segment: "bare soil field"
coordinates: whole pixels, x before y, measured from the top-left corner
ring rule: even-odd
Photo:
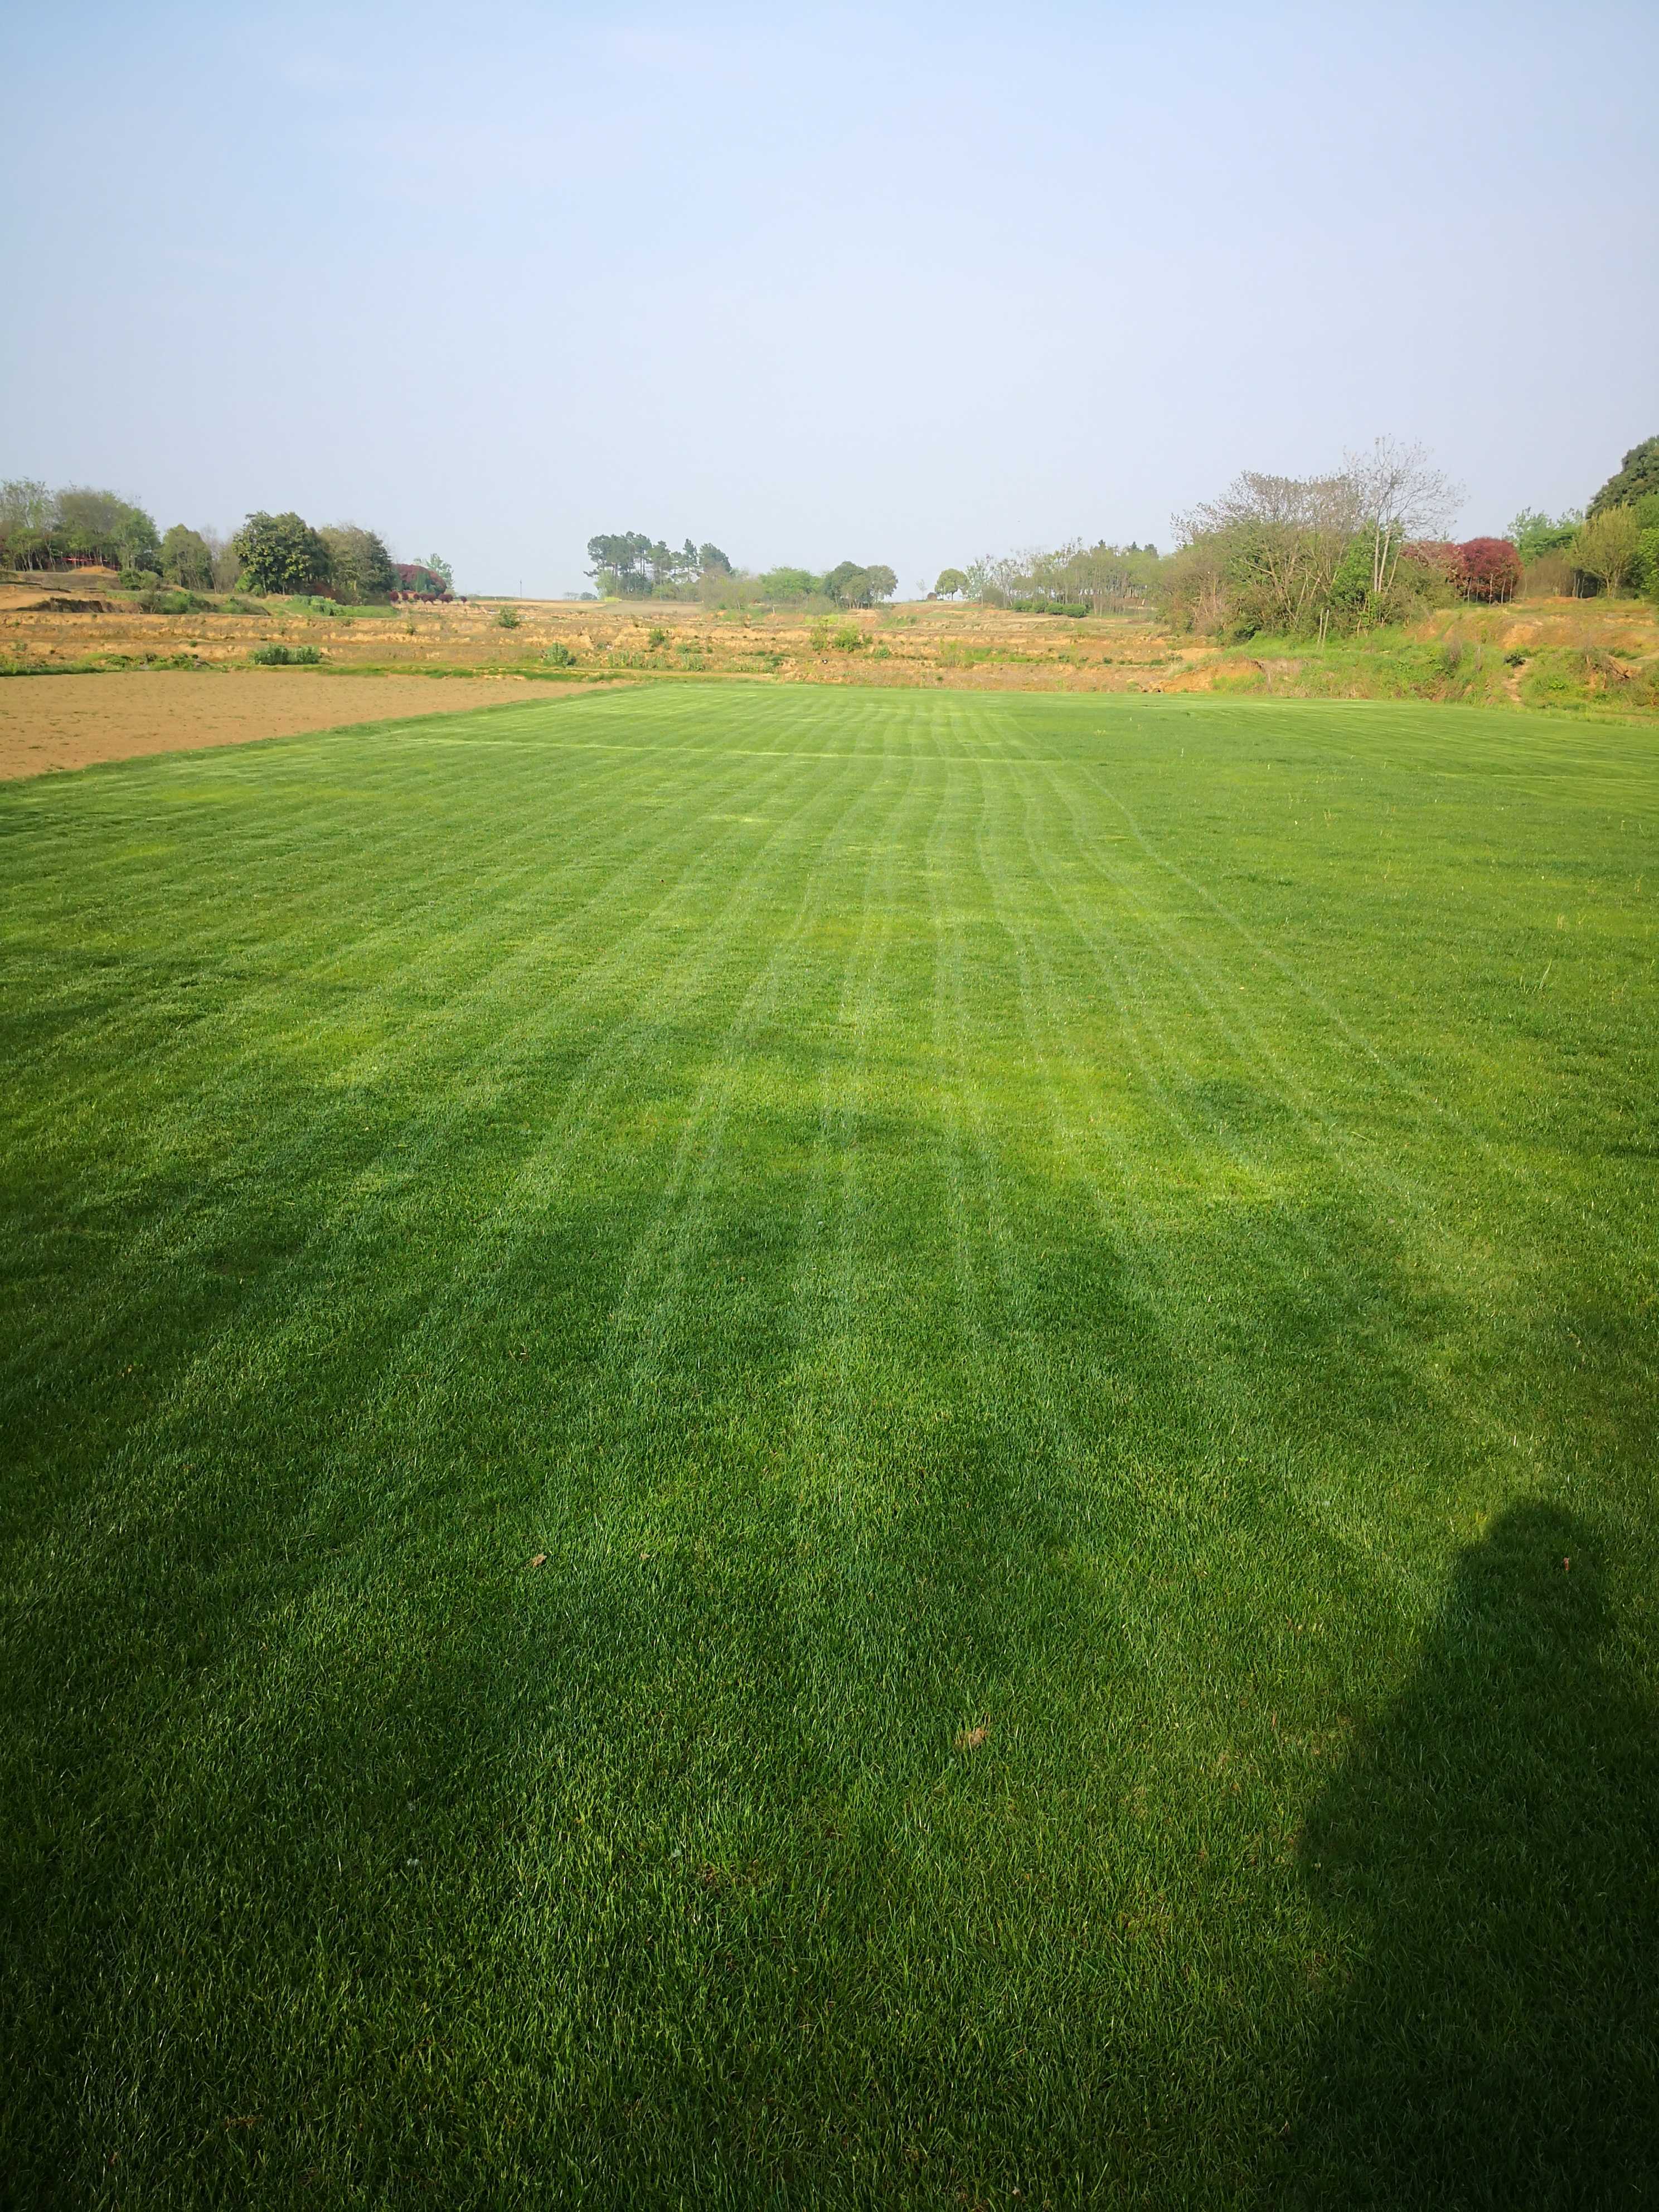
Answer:
[[[0,683],[0,779],[9,780],[132,757],[253,741],[388,719],[447,713],[547,695],[547,688],[510,678],[480,685],[438,683],[416,677],[338,677],[307,670],[230,671],[209,677],[175,671],[16,677]]]

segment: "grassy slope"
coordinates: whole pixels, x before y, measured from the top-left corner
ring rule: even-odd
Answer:
[[[1656,2142],[1655,1036],[1659,751],[1650,733],[1445,709],[735,690],[630,693],[44,780],[0,794],[3,1494],[0,2173],[23,2203],[922,2203],[1635,2202]]]

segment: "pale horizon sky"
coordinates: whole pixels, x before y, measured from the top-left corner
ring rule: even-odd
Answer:
[[[887,561],[908,594],[949,562],[1073,537],[1170,543],[1172,514],[1216,492],[1242,467],[1310,474],[1383,433],[1420,441],[1469,491],[1456,534],[1501,531],[1518,507],[1580,504],[1659,423],[1659,11],[1650,5],[1294,7],[828,5],[802,21],[772,7],[300,4],[88,3],[74,12],[4,10],[0,47],[13,182],[0,216],[11,307],[0,329],[0,475],[111,484],[170,523],[231,529],[258,507],[380,528],[400,558],[447,554],[465,591],[581,589],[589,535],[628,528],[719,544],[742,566]]]

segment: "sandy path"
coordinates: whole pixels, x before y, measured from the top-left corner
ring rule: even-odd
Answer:
[[[470,681],[391,677],[317,676],[304,671],[278,670],[210,674],[163,671],[9,678],[0,680],[0,781],[139,756],[258,740],[374,720],[455,713],[532,699],[573,696],[562,688],[508,678]]]

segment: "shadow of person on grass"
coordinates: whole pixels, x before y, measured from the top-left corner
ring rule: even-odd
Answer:
[[[1313,1892],[1365,1948],[1365,1962],[1338,2000],[1287,2134],[1275,2201],[1307,2205],[1544,2206],[1659,2202],[1659,1774],[1655,1715],[1620,1663],[1598,1544],[1583,1522],[1546,1504],[1512,1507],[1455,1565],[1444,1609],[1408,1684],[1316,1802],[1303,1831],[1302,1870]]]

